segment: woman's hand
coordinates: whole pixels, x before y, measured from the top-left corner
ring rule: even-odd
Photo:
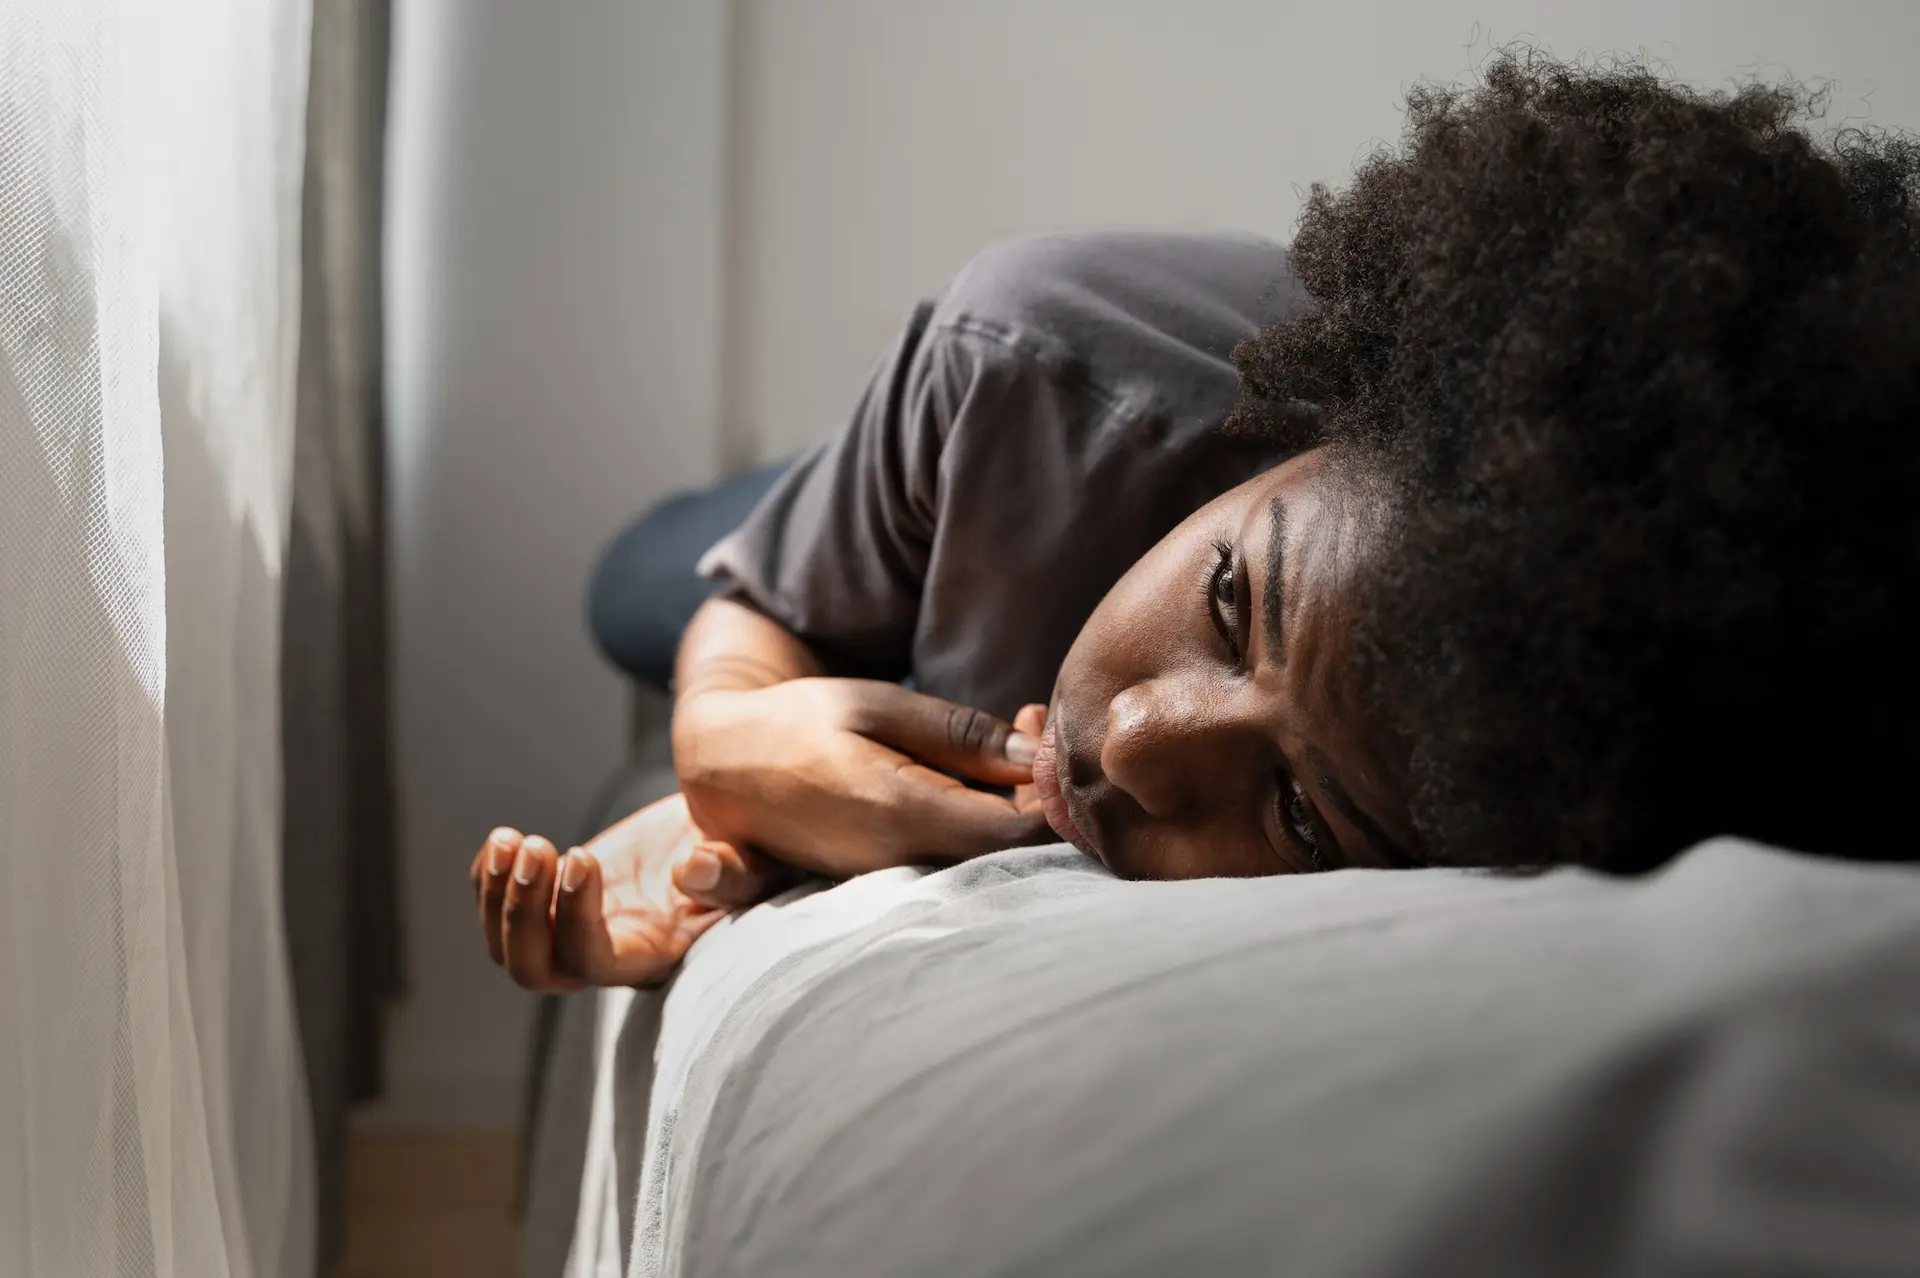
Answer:
[[[523,987],[547,993],[584,986],[653,985],[665,980],[699,935],[732,908],[764,899],[794,875],[761,855],[706,838],[689,818],[685,800],[677,794],[647,806],[560,858],[550,841],[505,828],[495,830],[472,862],[470,873],[488,953]]]
[[[1032,788],[1030,766],[1045,719],[1044,706],[1026,706],[1011,725],[983,712],[878,681],[809,677],[746,690],[716,689],[684,695],[674,711],[674,761],[691,816],[703,832],[731,847],[759,849],[793,866],[837,878],[908,863],[949,862],[1053,838]],[[1017,789],[1011,798],[969,788],[945,772]]]
[[[666,979],[700,935],[729,910],[753,904],[794,881],[796,866],[838,877],[899,864],[960,859],[1051,837],[1030,782],[1028,743],[1044,729],[1045,708],[1028,705],[1010,726],[988,715],[887,684],[809,677],[750,692],[710,692],[675,713],[676,757],[700,798],[676,794],[643,808],[562,857],[550,841],[503,827],[494,831],[469,867],[480,923],[490,955],[522,987],[554,993],[587,986],[654,985]],[[988,782],[1018,785],[1011,799],[967,788],[928,763]]]

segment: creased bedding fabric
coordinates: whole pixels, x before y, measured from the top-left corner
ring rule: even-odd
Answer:
[[[675,985],[604,1019],[600,1120],[572,1269],[575,1274],[988,1275],[1331,1274],[1895,1275],[1920,1268],[1920,870],[1820,861],[1721,839],[1638,881],[1567,871],[1528,878],[1436,870],[1139,885],[1117,881],[1064,846],[1004,853],[939,873],[891,872],[756,908],[701,941]]]

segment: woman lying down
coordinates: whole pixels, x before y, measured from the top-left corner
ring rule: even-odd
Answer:
[[[895,864],[950,861],[1058,836],[1129,878],[1259,875],[1370,867],[1579,865],[1642,872],[1707,835],[1736,834],[1827,855],[1912,856],[1908,794],[1920,760],[1912,604],[1920,583],[1920,146],[1910,137],[1801,131],[1818,102],[1791,88],[1703,96],[1634,67],[1574,68],[1531,54],[1498,61],[1475,88],[1416,90],[1403,144],[1367,159],[1343,191],[1314,187],[1289,249],[1247,237],[1105,236],[1028,240],[990,250],[910,320],[845,429],[796,466],[702,566],[728,586],[695,617],[679,657],[672,737],[681,791],[562,856],[543,838],[495,830],[471,871],[489,950],[520,984],[536,989],[657,982],[723,910],[761,898],[795,870],[841,877]]]

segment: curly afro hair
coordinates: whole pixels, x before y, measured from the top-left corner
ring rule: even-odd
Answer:
[[[1820,95],[1789,85],[1710,95],[1674,83],[1635,61],[1572,66],[1532,50],[1506,51],[1469,87],[1422,87],[1410,95],[1404,140],[1364,161],[1346,189],[1312,188],[1291,253],[1314,309],[1266,330],[1234,352],[1244,390],[1229,426],[1331,449],[1382,481],[1393,528],[1360,622],[1358,654],[1376,707],[1410,758],[1415,822],[1437,860],[1461,864],[1579,863],[1628,872],[1656,866],[1702,836],[1737,834],[1821,853],[1890,858],[1914,855],[1909,785],[1920,773],[1920,715],[1910,603],[1920,590],[1920,148],[1910,136],[1848,129],[1818,141],[1803,130],[1822,108]]]

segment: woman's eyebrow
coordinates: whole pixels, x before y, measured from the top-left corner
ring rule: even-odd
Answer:
[[[1262,615],[1269,661],[1277,668],[1284,666],[1285,654],[1281,644],[1283,596],[1281,585],[1283,575],[1286,531],[1286,513],[1282,498],[1276,497],[1270,502],[1269,521],[1269,536],[1266,559],[1266,573],[1263,590]]]

